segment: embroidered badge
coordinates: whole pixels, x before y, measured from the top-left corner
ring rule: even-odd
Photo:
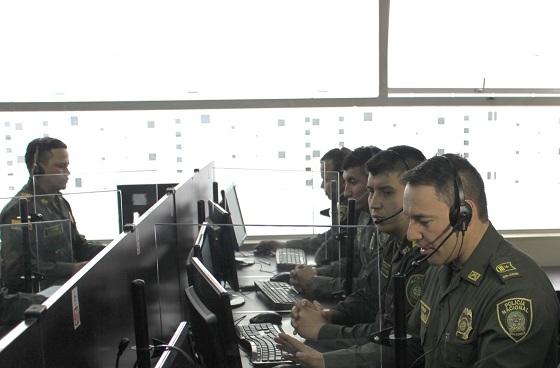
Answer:
[[[406,287],[406,297],[408,302],[410,306],[415,306],[420,298],[421,297],[424,280],[424,274],[415,274],[410,276],[407,282]]]
[[[516,267],[509,261],[507,262],[503,262],[495,266],[495,269],[501,279],[504,281],[510,278],[515,277],[519,277],[520,275]]]
[[[525,298],[509,298],[497,304],[497,315],[500,326],[506,335],[510,337],[516,343],[523,339],[530,331],[532,324],[533,311],[532,308],[532,300]]]
[[[497,265],[495,268],[498,273],[503,273],[512,271],[517,270],[516,267],[513,266],[511,262],[505,262]]]
[[[472,270],[467,277],[468,279],[472,281],[477,282],[481,276],[481,274],[473,270]]]
[[[456,336],[460,338],[465,341],[468,340],[473,329],[472,324],[473,317],[472,314],[472,310],[468,308],[464,308],[464,309],[459,317],[457,324]]]
[[[425,325],[427,325],[429,320],[431,309],[423,300],[420,300],[420,302],[421,322]]]

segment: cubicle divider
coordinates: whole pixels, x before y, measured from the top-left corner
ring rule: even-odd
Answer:
[[[197,221],[197,200],[210,200],[213,180],[213,164],[210,164],[162,198],[149,210],[140,217],[135,226],[126,233],[122,233],[43,303],[47,311],[36,321],[28,324],[22,322],[0,340],[0,366],[4,368],[25,366],[40,367],[100,367],[114,366],[119,343],[123,337],[130,338],[131,346],[135,344],[131,286],[131,280],[144,279],[145,289],[149,337],[166,341],[171,337],[180,321],[184,319],[185,304],[182,290],[186,285],[185,259],[195,240],[197,227],[185,232],[173,231],[156,231],[166,224],[175,223],[179,220],[192,223]],[[128,348],[120,359],[120,367],[132,367],[136,359],[136,353]]]

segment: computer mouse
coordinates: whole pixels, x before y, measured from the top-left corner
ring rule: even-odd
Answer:
[[[290,277],[290,273],[289,271],[287,272],[282,272],[278,273],[270,278],[270,281],[281,282],[289,283]]]
[[[274,255],[274,251],[273,251],[272,247],[265,244],[260,244],[256,246],[253,252],[254,255],[257,256],[265,257],[269,257]]]
[[[264,313],[260,313],[253,317],[248,321],[251,323],[270,323],[278,325],[280,325],[282,321],[282,317],[279,313],[273,312],[262,312]]]
[[[273,366],[273,368],[300,368],[300,366],[295,364],[287,363],[283,363],[278,365]]]

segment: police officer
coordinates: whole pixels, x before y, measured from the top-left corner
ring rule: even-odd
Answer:
[[[324,265],[336,260],[338,257],[338,241],[335,236],[337,234],[331,228],[327,232],[317,235],[301,239],[291,240],[287,242],[283,242],[275,240],[266,240],[262,241],[256,246],[256,250],[265,251],[283,247],[303,249],[310,252],[315,252],[314,260],[317,265]],[[331,149],[320,158],[321,176],[322,180],[321,185],[327,197],[331,200],[332,190],[331,185],[331,181],[336,181],[339,186],[339,220],[342,224],[346,218],[346,201],[343,195],[344,187],[344,181],[342,177],[342,162],[350,155],[352,151],[345,147]]]
[[[344,198],[356,200],[357,220],[358,225],[354,248],[353,281],[353,291],[365,286],[370,273],[364,266],[372,260],[376,253],[372,246],[375,242],[375,227],[367,209],[367,171],[365,165],[370,158],[381,150],[377,147],[371,146],[364,146],[354,150],[343,162],[343,178],[345,183]],[[342,291],[346,269],[346,259],[318,267],[313,267],[305,265],[299,265],[292,271],[290,281],[294,286],[298,287],[312,297],[319,298],[328,298],[332,296],[333,292]]]
[[[404,212],[411,218],[407,237],[418,246],[426,261],[433,265],[426,274],[423,294],[411,322],[416,325],[423,349],[426,367],[557,367],[559,307],[555,292],[547,276],[532,259],[512,246],[495,229],[489,220],[483,180],[476,169],[466,160],[456,155],[448,154],[432,158],[404,175],[403,181],[406,185],[404,197]]]
[[[405,273],[406,314],[409,314],[420,299],[427,263],[423,263],[418,267],[413,267],[413,261],[419,257],[418,250],[414,250],[406,237],[408,225],[408,217],[403,214],[403,200],[404,186],[400,181],[400,176],[406,171],[424,161],[425,157],[418,149],[408,146],[394,146],[377,154],[366,163],[368,171],[369,211],[379,231],[391,236],[379,246],[379,263],[367,266],[374,268],[377,276],[370,288],[375,291],[372,299],[372,291],[363,289],[349,296],[346,300],[330,310],[323,310],[319,304],[305,301],[295,306],[292,311],[292,322],[298,333],[307,339],[317,340],[319,349],[329,351],[321,354],[322,364],[326,367],[376,367],[381,357],[379,345],[370,342],[371,334],[393,326],[394,320],[393,303],[394,297],[393,276],[397,273]],[[381,309],[372,316],[364,316],[364,311],[372,312],[372,304],[381,304]],[[386,351],[384,365],[392,366],[393,351]]]
[[[19,198],[28,198],[29,213],[41,215],[40,222],[29,227],[29,241],[34,280],[39,283],[38,287],[42,289],[54,284],[61,283],[82,267],[91,258],[103,247],[90,245],[83,236],[79,234],[69,203],[62,196],[60,190],[65,189],[69,173],[69,163],[67,147],[63,142],[54,138],[46,137],[33,140],[28,144],[25,156],[25,161],[30,175],[27,183],[5,207],[0,214],[1,223],[15,226],[4,226],[0,235],[2,240],[2,284],[7,287],[10,293],[24,291],[24,259],[21,218],[19,210]]]

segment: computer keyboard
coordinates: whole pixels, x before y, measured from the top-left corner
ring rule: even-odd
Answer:
[[[283,355],[283,351],[277,347],[277,343],[274,341],[274,337],[278,336],[282,331],[279,326],[269,323],[263,323],[259,324],[239,325],[237,329],[240,340],[240,344],[250,355],[250,360],[254,366],[263,367],[270,367],[282,363],[292,363],[293,361],[289,360]]]
[[[307,262],[305,252],[303,249],[295,248],[277,248],[276,251],[276,261],[277,269],[282,270],[289,270],[293,269],[296,265],[301,264],[306,264]]]
[[[283,282],[265,281],[255,281],[255,285],[258,290],[266,297],[273,306],[274,309],[291,309],[294,303],[301,299],[298,294],[297,290],[292,286],[288,284]]]

